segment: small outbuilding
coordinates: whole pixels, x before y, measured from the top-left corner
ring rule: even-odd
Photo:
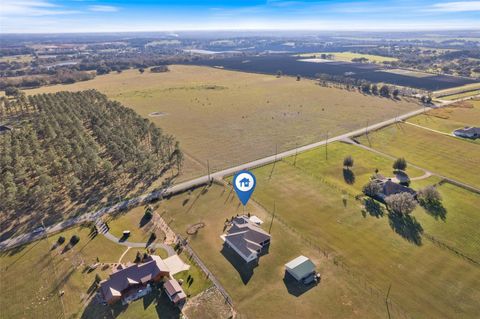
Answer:
[[[285,264],[286,270],[289,274],[293,276],[296,280],[307,284],[315,280],[316,276],[316,272],[314,263],[308,258],[302,255],[296,258]]]
[[[167,280],[164,284],[165,291],[169,299],[176,305],[183,305],[185,302],[187,297],[177,280],[173,279],[169,279],[171,280]]]

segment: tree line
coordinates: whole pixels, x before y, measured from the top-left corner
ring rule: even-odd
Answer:
[[[94,90],[78,92],[63,92],[30,96],[18,95],[16,99],[0,97],[0,118],[10,119],[13,129],[0,135],[0,211],[10,212],[9,217],[14,218],[20,212],[33,209],[46,212],[57,204],[77,202],[81,205],[99,186],[111,186],[123,180],[143,180],[154,179],[162,175],[170,168],[181,169],[183,158],[179,145],[171,135],[166,134],[147,119],[142,118],[132,110],[115,101],[108,100],[106,96]]]

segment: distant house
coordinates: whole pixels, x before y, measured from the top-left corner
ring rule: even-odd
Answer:
[[[150,284],[155,282],[159,282],[162,278],[170,275],[170,270],[164,261],[158,256],[152,255],[147,258],[147,260],[142,263],[136,264],[131,264],[126,266],[122,265],[115,269],[108,279],[100,282],[100,292],[102,297],[108,304],[112,304],[122,299],[125,303],[142,297],[148,293],[151,289]]]
[[[248,218],[249,217],[243,215],[233,219],[231,228],[223,235],[221,237],[224,241],[224,245],[231,248],[247,263],[256,260],[261,255],[267,252],[270,244],[271,236]]]
[[[285,264],[286,272],[293,276],[297,281],[302,282],[306,284],[313,282],[316,278],[316,273],[315,266],[311,260],[302,255]]]
[[[179,283],[174,279],[169,279],[171,280],[167,280],[164,284],[165,291],[168,297],[175,305],[179,305],[179,306],[185,303],[187,297],[185,293]]]
[[[406,186],[394,182],[390,179],[378,178],[373,181],[383,186],[382,187],[381,192],[377,195],[382,202],[385,198],[391,195],[402,193],[406,192],[411,194],[416,197],[416,191]]]
[[[480,138],[480,127],[464,127],[466,128],[458,129],[453,132],[455,136],[459,137],[475,139],[478,138]]]

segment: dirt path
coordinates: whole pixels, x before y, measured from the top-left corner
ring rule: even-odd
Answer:
[[[130,249],[132,247],[127,247],[127,249],[123,252],[118,261],[119,265],[120,264],[123,258],[127,253]]]
[[[452,137],[455,137],[455,135],[447,133],[437,130],[433,129],[420,125],[406,121],[404,123],[420,128],[426,130],[440,134]]]

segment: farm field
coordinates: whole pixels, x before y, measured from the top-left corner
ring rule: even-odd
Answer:
[[[395,61],[399,60],[396,58],[367,54],[363,54],[351,52],[318,52],[314,53],[306,53],[300,54],[297,56],[306,57],[313,57],[320,58],[322,54],[334,54],[334,60],[350,62],[355,58],[367,58],[371,62],[378,63],[382,63],[385,61]]]
[[[439,174],[476,187],[480,187],[480,175],[467,173],[478,171],[478,158],[480,158],[480,147],[478,144],[430,131],[407,124],[403,123],[399,123],[377,131],[369,133],[369,141],[364,135],[357,139],[363,144],[396,157],[404,157],[407,161]]]
[[[432,91],[452,88],[476,82],[474,80],[460,77],[433,74],[420,78],[418,72],[412,71],[402,72],[402,74],[390,73],[388,69],[384,69],[380,65],[360,63],[354,63],[338,61],[333,61],[330,63],[311,63],[316,61],[304,62],[303,59],[289,55],[270,55],[272,56],[239,57],[212,59],[206,59],[190,62],[188,64],[212,66],[213,67],[222,67],[225,69],[268,74],[275,75],[279,69],[284,74],[294,76],[298,75],[309,78],[317,78],[317,74],[322,73],[333,75],[343,75],[348,72],[352,78],[366,80],[375,83],[385,83],[402,86],[411,87]]]
[[[90,81],[77,83],[70,85],[59,85],[26,91],[30,94],[63,90],[80,90],[95,88],[113,98],[132,108],[142,116],[148,118],[168,133],[173,134],[186,154],[186,162],[184,166],[184,179],[207,173],[206,161],[209,161],[211,171],[236,165],[274,154],[277,147],[278,152],[324,139],[328,130],[330,137],[365,126],[368,118],[369,123],[378,122],[415,109],[420,107],[415,103],[365,96],[359,93],[332,88],[321,87],[309,80],[296,81],[294,78],[236,72],[196,66],[170,66],[171,71],[166,73],[151,73],[147,70],[143,75],[133,69],[119,74],[99,76]],[[148,116],[155,112],[161,112],[156,116]]]
[[[278,162],[270,179],[273,164],[254,170],[257,180],[257,187],[253,197],[261,206],[270,207],[276,202],[276,216],[319,246],[333,253],[354,271],[363,275],[377,286],[387,288],[392,285],[391,296],[411,317],[428,318],[449,318],[454,317],[475,318],[478,311],[477,301],[480,296],[479,285],[480,271],[478,266],[435,244],[421,234],[420,229],[455,248],[463,248],[465,254],[475,254],[480,239],[477,230],[480,220],[476,215],[476,208],[480,203],[480,196],[445,185],[440,186],[440,191],[444,198],[444,206],[447,211],[446,222],[429,215],[420,207],[413,214],[413,223],[405,228],[389,217],[385,209],[382,213],[362,211],[363,205],[350,196],[345,196],[341,189],[336,189],[314,174],[317,169],[315,163],[308,168],[298,169],[285,161]],[[472,203],[464,205],[463,200]]]
[[[190,193],[183,193],[160,203],[160,208],[166,212],[163,216],[174,230],[186,237],[186,231],[191,225],[201,222],[205,223],[205,227],[200,229],[197,234],[188,237],[189,243],[202,260],[226,289],[232,298],[236,309],[239,313],[239,318],[264,318],[268,317],[279,318],[311,318],[319,316],[349,318],[367,317],[372,318],[383,318],[386,313],[384,300],[364,286],[362,279],[354,277],[340,266],[336,266],[331,259],[327,259],[323,254],[302,240],[298,235],[275,219],[271,227],[272,241],[268,254],[261,257],[258,266],[252,269],[244,267],[234,256],[222,250],[222,241],[220,236],[223,232],[225,220],[243,212],[236,197],[229,187],[214,184],[208,188],[199,188]],[[300,295],[293,287],[284,283],[284,264],[301,254],[311,258],[322,275],[321,283]],[[271,217],[263,208],[251,202],[246,206],[246,211],[261,218],[264,222],[263,228],[269,230]],[[267,206],[271,207],[273,203],[268,201]]]
[[[462,128],[466,126],[478,126],[480,122],[480,99],[476,99],[468,101],[455,103],[449,106],[437,109],[432,109],[423,114],[414,117],[407,120],[409,122],[446,133],[451,134],[456,129]]]

